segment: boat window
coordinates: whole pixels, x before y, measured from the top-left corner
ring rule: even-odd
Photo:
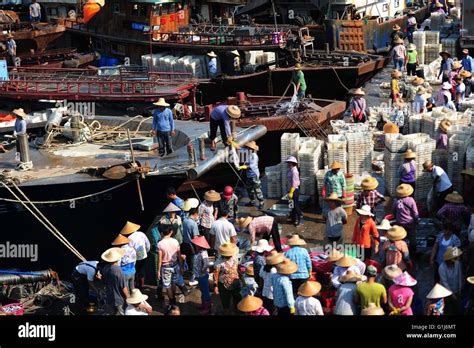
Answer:
[[[133,4],[132,7],[132,15],[135,16],[146,16],[147,14],[147,8],[146,4]]]
[[[121,10],[120,3],[117,2],[113,4],[113,13],[121,13]]]

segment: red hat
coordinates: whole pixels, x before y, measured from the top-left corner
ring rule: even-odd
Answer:
[[[224,198],[229,199],[231,198],[234,192],[233,188],[230,186],[226,186],[223,191],[223,194]]]
[[[190,241],[194,244],[202,248],[206,249],[210,249],[210,247],[207,241],[204,236],[196,236]]]

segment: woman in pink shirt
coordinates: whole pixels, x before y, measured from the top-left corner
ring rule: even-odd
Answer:
[[[388,293],[388,303],[391,310],[391,315],[413,315],[413,310],[412,312],[411,306],[413,299],[414,293],[411,287],[417,284],[417,281],[406,271],[400,275],[393,280],[394,284],[389,288]]]

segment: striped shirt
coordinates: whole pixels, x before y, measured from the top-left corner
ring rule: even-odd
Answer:
[[[289,307],[290,308],[294,308],[295,302],[293,295],[292,285],[289,276],[283,275],[277,273],[272,276],[273,294],[273,301],[275,306],[279,308]]]
[[[298,246],[294,246],[289,250],[285,252],[285,256],[289,259],[294,262],[298,265],[298,270],[294,273],[290,275],[290,279],[306,279],[311,276],[310,272],[312,271],[312,265],[311,260],[309,254],[307,250],[303,248]]]
[[[257,234],[261,234],[270,233],[272,229],[273,224],[275,220],[274,217],[268,216],[261,216],[253,219],[251,223],[249,224],[248,229],[249,232],[252,237],[254,240]]]
[[[208,204],[207,202],[203,202],[199,207],[198,211],[199,221],[200,226],[210,229],[215,220],[214,219],[214,206],[212,203]]]
[[[465,226],[469,224],[471,214],[468,208],[462,204],[459,204],[448,202],[443,205],[443,207],[437,212],[437,217],[444,221],[451,222],[457,230],[461,230]]]

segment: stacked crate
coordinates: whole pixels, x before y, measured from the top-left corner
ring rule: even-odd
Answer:
[[[423,132],[422,131],[422,120],[423,114],[415,114],[417,115],[412,115],[410,116],[408,121],[409,127],[409,132],[410,134]]]
[[[467,169],[474,168],[474,138],[471,137],[468,142],[467,144],[466,155],[466,159],[465,168]]]
[[[436,142],[434,139],[430,139],[428,135],[424,135],[427,137],[415,137],[417,138],[409,141],[407,146],[417,153],[417,157],[415,162],[416,164],[416,188],[414,197],[417,202],[426,201],[426,198],[429,192],[432,187],[433,182],[430,173],[423,172],[423,164],[427,161],[432,161],[433,159],[432,155],[436,148]]]
[[[316,179],[318,194],[317,198],[319,202],[319,206],[322,207],[323,205],[322,191],[324,184],[324,178],[327,171],[328,170],[322,169],[317,171],[316,170],[315,176],[316,174]]]
[[[456,57],[457,55],[457,50],[456,48],[459,37],[460,36],[452,35],[447,38],[442,39],[441,42],[442,46],[442,50],[447,52],[451,54],[452,57]]]
[[[370,171],[372,166],[372,155],[373,145],[372,138],[367,135],[367,133],[361,133],[346,133],[345,135],[347,142],[347,157],[348,163],[346,172],[357,175]]]
[[[444,26],[446,18],[444,14],[433,12],[430,17],[431,23],[431,30],[437,31],[438,30],[442,30],[440,29]]]
[[[281,171],[282,164],[278,164],[278,165],[265,168],[265,173],[267,180],[267,193],[266,197],[272,199],[280,199],[283,195],[282,196],[281,184],[282,180]]]
[[[438,43],[436,44],[426,44],[425,49],[425,64],[429,64],[439,58],[439,54],[442,50],[442,45]]]
[[[448,172],[448,158],[449,154],[448,150],[440,149],[433,151],[432,158],[432,160],[434,164],[442,168],[447,172]]]
[[[299,166],[300,170],[301,192],[303,195],[307,195],[313,197],[315,196],[315,191],[316,179],[315,175],[316,171],[320,168],[322,161],[322,155],[324,147],[324,142],[313,138],[309,138],[304,141],[300,148],[298,155],[299,155]]]
[[[425,34],[426,40],[425,44],[429,45],[432,44],[439,44],[440,42],[440,32],[435,30],[431,30],[433,31],[426,31]]]
[[[342,168],[345,173],[347,172],[347,143],[346,139],[344,135],[328,135],[327,150],[328,158],[327,156],[328,161],[328,165],[331,165],[335,161],[342,163],[343,168]]]
[[[284,133],[281,137],[280,143],[281,151],[281,161],[283,162],[290,156],[298,157],[299,144],[300,136],[298,133]]]
[[[448,174],[453,184],[454,189],[460,192],[462,185],[462,178],[461,173],[465,168],[465,158],[467,147],[467,143],[471,135],[467,133],[459,133],[453,135],[449,140],[449,146],[448,169]]]
[[[426,43],[426,32],[424,31],[415,31],[413,35],[413,41],[417,48],[418,56],[420,64],[424,64],[425,62],[425,55],[424,50]]]

